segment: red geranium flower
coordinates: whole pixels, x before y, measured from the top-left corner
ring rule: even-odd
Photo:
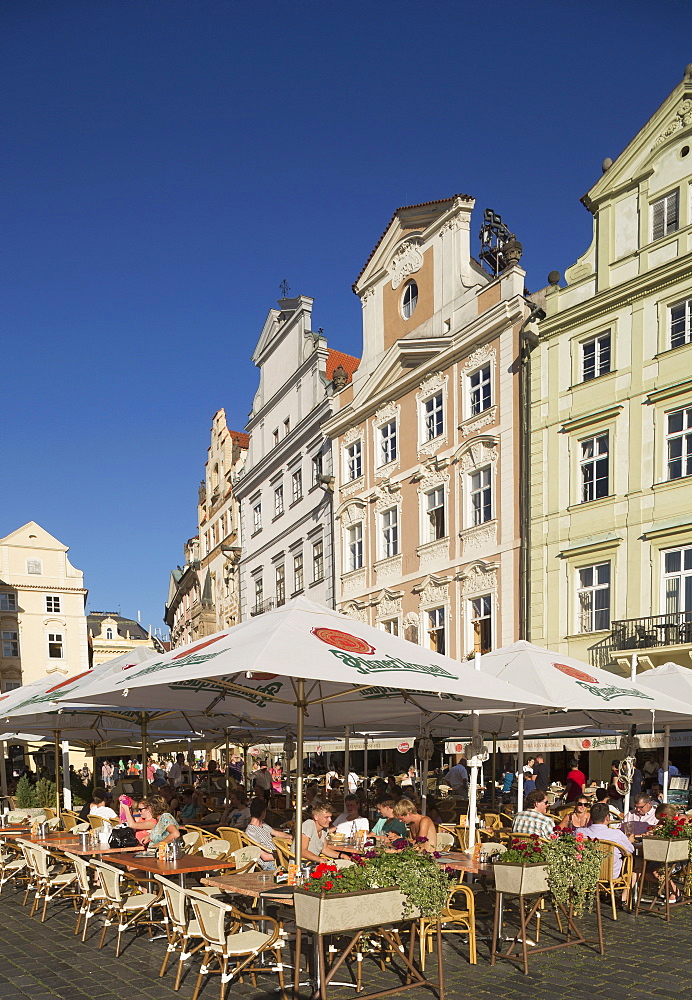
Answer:
[[[332,889],[333,887],[333,883],[330,879],[324,883],[323,888],[328,891]]]

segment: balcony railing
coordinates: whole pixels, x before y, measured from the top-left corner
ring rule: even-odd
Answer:
[[[630,654],[649,649],[664,647],[692,644],[692,611],[616,621],[612,622],[611,635],[589,648],[589,659],[592,666],[605,667],[613,660],[616,652]]]
[[[251,612],[251,616],[255,616],[260,615],[273,609],[275,605],[274,599],[268,599],[262,602],[257,602]]]

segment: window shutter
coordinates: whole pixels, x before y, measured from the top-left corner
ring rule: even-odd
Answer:
[[[665,235],[665,198],[654,203],[653,208],[652,240],[655,241],[661,238]]]
[[[678,228],[678,191],[676,190],[667,196],[665,200],[666,204],[666,234],[676,231]]]

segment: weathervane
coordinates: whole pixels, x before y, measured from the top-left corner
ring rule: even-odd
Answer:
[[[288,297],[288,293],[290,288],[286,279],[283,279],[280,284],[280,291],[284,299]]]

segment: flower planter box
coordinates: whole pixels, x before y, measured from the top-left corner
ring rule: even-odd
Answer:
[[[667,864],[688,860],[690,839],[668,839],[646,836],[642,838],[643,859]]]
[[[395,923],[419,916],[419,911],[414,909],[412,913],[405,915],[405,898],[399,889],[391,888],[380,888],[364,891],[344,893],[318,893],[299,888],[294,895],[296,925],[303,930],[318,934],[332,934]]]
[[[496,891],[516,895],[531,895],[548,891],[547,870],[545,864],[521,864],[507,863],[507,864],[493,864]]]

